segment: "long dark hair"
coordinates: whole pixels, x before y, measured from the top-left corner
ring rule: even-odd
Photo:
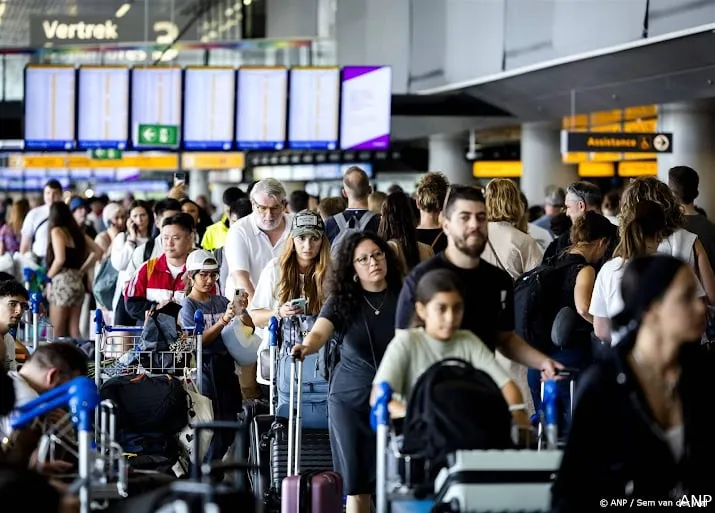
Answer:
[[[361,242],[369,240],[376,244],[381,251],[385,254],[387,270],[386,278],[388,291],[399,294],[402,286],[402,272],[394,252],[384,239],[371,232],[365,231],[348,234],[340,243],[338,252],[332,260],[332,266],[328,287],[328,292],[336,302],[338,314],[344,319],[350,319],[359,308],[363,293],[360,283],[354,280],[355,273],[354,262],[356,248]]]
[[[384,239],[388,241],[393,240],[397,242],[405,257],[405,261],[408,270],[414,268],[420,261],[417,235],[411,202],[409,197],[403,192],[395,192],[388,195],[382,207],[380,224],[378,230],[378,234]]]
[[[79,226],[73,216],[68,206],[63,202],[59,201],[51,204],[48,221],[48,244],[46,256],[47,264],[48,268],[51,267],[55,257],[53,247],[51,240],[51,233],[54,227],[58,227],[67,230],[80,257],[82,260],[86,256],[87,246],[84,232]]]
[[[431,301],[436,294],[444,292],[458,292],[463,299],[464,297],[464,290],[458,278],[455,273],[448,269],[442,269],[434,269],[424,274],[417,284],[415,295],[415,303],[420,303],[425,305]],[[416,309],[414,315],[412,322],[412,327],[424,327],[424,322],[417,314]]]

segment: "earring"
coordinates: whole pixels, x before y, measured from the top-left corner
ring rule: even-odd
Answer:
[[[353,280],[356,284],[359,280],[359,279],[356,273],[353,277]]]

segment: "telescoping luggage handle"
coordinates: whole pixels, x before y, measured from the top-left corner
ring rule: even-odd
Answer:
[[[268,332],[269,360],[269,389],[270,393],[269,398],[269,414],[274,417],[276,413],[277,391],[277,382],[276,375],[277,357],[278,335],[279,324],[277,319],[274,315],[269,319]]]
[[[371,411],[371,424],[373,429],[377,434],[377,455],[376,513],[387,513],[388,509],[387,494],[387,447],[388,441],[390,416],[389,411],[389,404],[392,399],[392,391],[390,385],[386,382],[382,382],[377,386],[376,400]]]
[[[288,453],[287,476],[299,475],[300,471],[300,464],[302,412],[303,362],[304,361],[291,357],[290,376],[289,401],[288,440]]]

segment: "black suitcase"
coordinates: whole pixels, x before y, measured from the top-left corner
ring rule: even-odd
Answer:
[[[280,492],[283,480],[287,475],[288,445],[287,433],[288,419],[266,415],[260,415],[255,417],[249,428],[249,462],[255,467],[251,470],[250,479],[254,492],[263,497],[264,505],[268,511],[277,511],[280,507]],[[301,435],[301,454],[300,467],[302,472],[319,472],[333,469],[332,455],[328,430],[313,430],[303,429]]]

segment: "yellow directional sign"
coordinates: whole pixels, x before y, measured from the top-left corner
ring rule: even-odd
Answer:
[[[96,160],[85,154],[57,154],[55,155],[13,155],[9,157],[8,167],[30,169],[36,168],[47,169],[100,169],[133,168],[143,170],[176,170],[179,166],[179,158],[177,154],[138,154],[132,155],[124,154],[121,159],[109,160]]]
[[[199,152],[195,153],[186,153],[182,154],[182,169],[211,170],[223,170],[241,168],[245,167],[245,154],[242,152]]]

